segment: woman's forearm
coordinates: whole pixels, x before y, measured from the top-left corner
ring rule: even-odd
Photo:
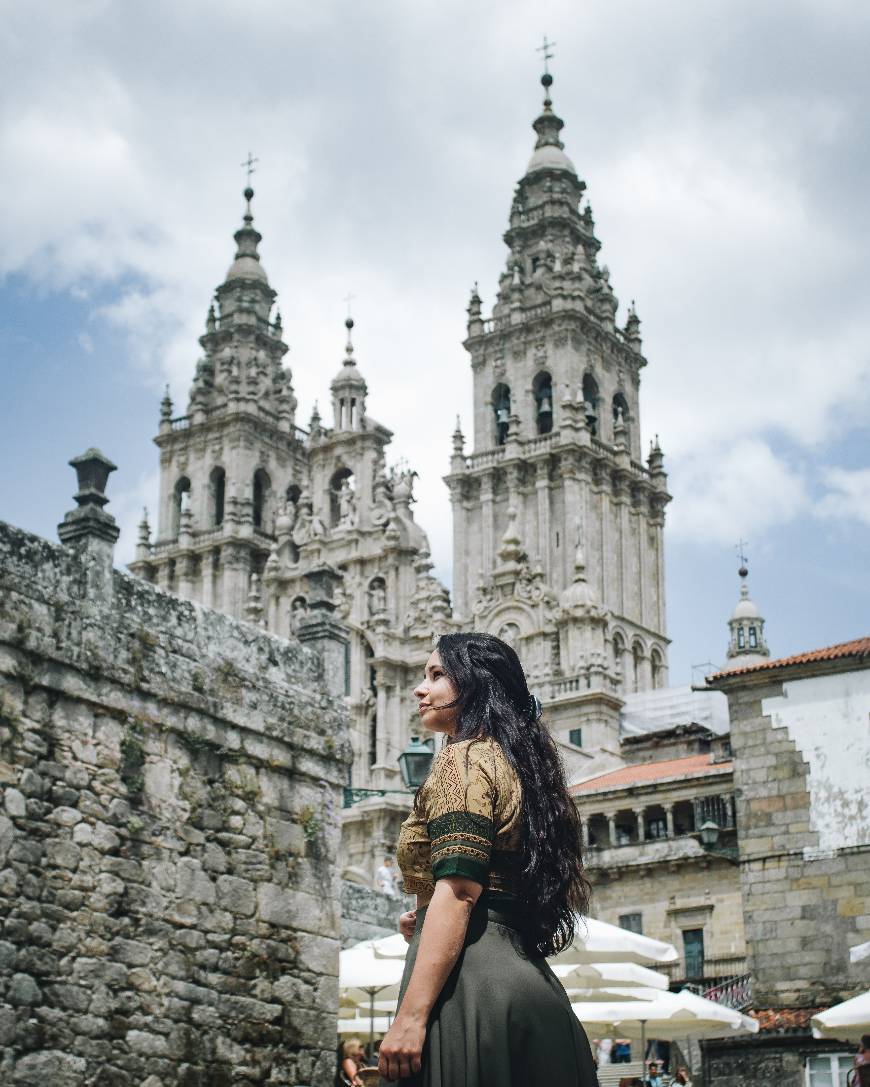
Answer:
[[[438,881],[427,911],[413,971],[399,1011],[400,1016],[425,1024],[433,1006],[457,960],[462,949],[472,909],[482,890],[480,885],[468,880],[449,877]]]

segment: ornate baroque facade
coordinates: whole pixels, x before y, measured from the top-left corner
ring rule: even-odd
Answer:
[[[413,689],[437,631],[471,627],[490,631],[515,644],[567,755],[570,773],[619,757],[619,712],[625,693],[665,686],[667,677],[662,530],[669,493],[659,445],[642,461],[639,413],[641,354],[640,322],[632,305],[623,329],[615,321],[618,304],[599,254],[584,183],[565,154],[545,75],[546,96],[531,160],[516,189],[505,239],[510,252],[491,317],[484,319],[477,289],[471,296],[466,344],[473,372],[474,448],[468,456],[457,425],[447,481],[454,511],[454,606],[431,572],[428,541],[412,514],[414,472],[386,468],[390,431],[367,414],[367,386],[355,362],[348,319],[346,355],[331,386],[333,424],[326,427],[315,408],[308,430],[299,428],[280,315],[259,255],[260,235],[253,226],[250,188],[234,260],[210,307],[187,411],[176,417],[167,394],[160,423],[161,495],[156,540],[144,520],[133,572],[179,594],[317,645],[327,626],[333,689],[350,700],[354,756],[352,786],[387,790],[344,811],[348,873],[365,879],[394,842],[409,799],[400,793],[397,759],[415,728]],[[343,626],[348,641],[344,661],[335,658],[335,624]]]
[[[548,717],[560,738],[590,751],[617,747],[620,695],[667,685],[667,641],[665,633],[663,526],[668,495],[662,453],[657,441],[644,464],[641,452],[639,388],[642,367],[640,323],[632,304],[624,328],[616,327],[617,302],[606,266],[600,266],[591,206],[584,199],[584,186],[559,139],[563,121],[553,112],[547,73],[543,111],[533,124],[538,139],[526,171],[516,187],[504,240],[510,250],[490,319],[485,319],[476,286],[469,303],[467,340],[474,382],[474,448],[468,457],[457,425],[448,482],[454,513],[454,602],[457,615],[514,643],[547,705]]]
[[[366,384],[354,360],[349,319],[345,357],[331,386],[333,426],[324,425],[315,407],[308,431],[298,427],[290,370],[282,364],[287,350],[275,296],[259,258],[260,234],[254,229],[250,203],[254,193],[247,188],[244,223],[235,235],[237,254],[209,310],[186,414],[175,417],[168,393],[162,404],[158,444],[161,464],[160,509],[155,541],[145,518],[132,571],[161,586],[287,636],[294,633],[317,646],[323,624],[341,624],[348,642],[343,660],[333,658],[330,669],[333,690],[349,699],[354,760],[350,784],[362,788],[401,789],[397,758],[407,743],[417,716],[412,691],[431,648],[433,632],[452,626],[448,591],[432,576],[427,537],[412,516],[414,472],[386,468],[390,431],[366,413]],[[373,798],[344,813],[347,865],[368,874],[380,854],[390,850],[407,807],[407,798],[399,793]]]

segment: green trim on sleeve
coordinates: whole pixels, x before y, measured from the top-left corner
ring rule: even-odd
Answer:
[[[432,866],[433,876],[436,881],[447,876],[455,876],[470,879],[485,887],[488,881],[488,866],[466,855],[457,854],[434,861]]]

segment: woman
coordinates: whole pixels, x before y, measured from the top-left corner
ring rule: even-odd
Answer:
[[[352,1038],[344,1042],[341,1047],[341,1061],[336,1082],[344,1087],[363,1087],[363,1081],[358,1075],[359,1068],[366,1058],[360,1039]]]
[[[423,726],[448,737],[401,830],[397,852],[406,890],[417,895],[417,909],[401,917],[400,929],[410,941],[396,1019],[380,1045],[379,1070],[383,1080],[413,1087],[518,1087],[541,1083],[551,1087],[595,1087],[597,1080],[589,1044],[561,985],[544,960],[572,941],[577,913],[587,913],[589,887],[582,870],[579,817],[568,793],[557,751],[528,687],[516,652],[497,638],[483,634],[442,635],[415,693]]]

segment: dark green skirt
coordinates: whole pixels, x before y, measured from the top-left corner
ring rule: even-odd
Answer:
[[[511,916],[479,902],[473,909],[463,949],[430,1015],[420,1074],[398,1081],[404,1087],[597,1087],[597,1077],[587,1037],[572,1010],[563,986],[543,958],[526,958]],[[399,1005],[412,973],[426,913],[426,908],[418,910],[416,928],[408,952],[400,992]]]

